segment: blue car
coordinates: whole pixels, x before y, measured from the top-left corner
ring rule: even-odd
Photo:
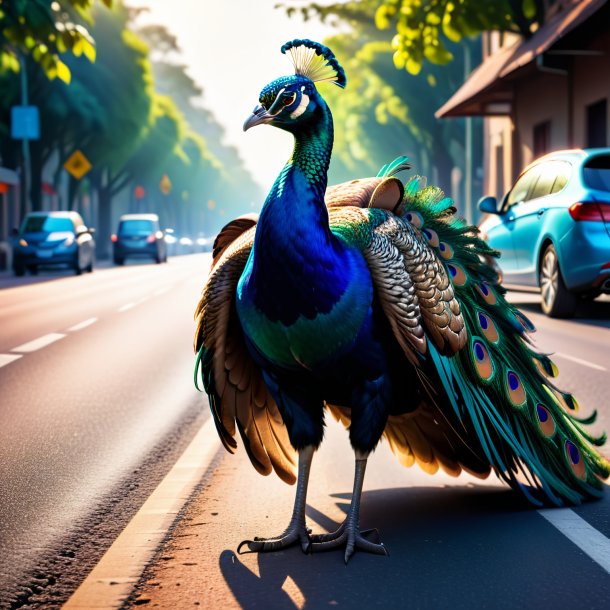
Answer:
[[[95,242],[93,237],[94,229],[86,227],[81,216],[75,212],[53,211],[55,212],[32,212],[25,217],[19,230],[14,230],[13,269],[16,276],[23,276],[27,268],[34,275],[40,267],[63,266],[73,269],[76,274],[80,274],[84,271],[92,272],[95,260]]]
[[[568,150],[551,153],[537,160],[524,170],[500,204],[494,197],[485,197],[479,201],[479,209],[488,215],[480,225],[481,233],[490,246],[502,253],[499,263],[503,284],[540,289],[542,311],[552,317],[571,317],[575,312],[579,299],[592,299],[603,293],[610,293],[610,148]]]

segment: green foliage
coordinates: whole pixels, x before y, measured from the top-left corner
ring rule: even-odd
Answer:
[[[347,24],[360,31],[370,28],[373,24],[380,30],[390,30],[393,50],[393,61],[397,69],[404,70],[413,75],[419,74],[425,64],[445,65],[455,57],[450,45],[489,30],[515,32],[527,37],[543,22],[547,4],[544,0],[361,0],[334,3],[323,5],[312,3],[304,7],[296,8],[290,5],[282,5],[290,13],[299,11],[307,18],[314,16],[336,23]]]
[[[50,80],[57,78],[68,84],[71,79],[71,73],[68,67],[60,58],[61,54],[69,52],[78,57],[84,55],[91,62],[95,61],[96,49],[94,41],[84,24],[90,20],[90,13],[94,0],[13,0],[0,3],[0,67],[17,72],[19,68],[19,54],[28,55],[41,65]],[[110,8],[113,0],[103,0],[104,4]]]

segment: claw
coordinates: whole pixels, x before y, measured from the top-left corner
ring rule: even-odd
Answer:
[[[374,543],[366,539],[364,536],[374,532],[378,534],[376,529],[365,530],[361,533],[356,527],[346,526],[344,522],[336,532],[313,537],[312,551],[315,552],[335,549],[344,545],[346,547],[344,558],[346,565],[356,549],[376,554],[389,556],[389,552],[383,543]]]

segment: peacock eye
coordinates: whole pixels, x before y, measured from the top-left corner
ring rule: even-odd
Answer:
[[[296,98],[296,94],[297,93],[293,92],[284,97],[282,101],[282,102],[284,106],[289,106],[295,102]]]

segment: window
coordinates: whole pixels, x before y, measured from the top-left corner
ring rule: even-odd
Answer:
[[[120,223],[119,232],[120,235],[147,235],[155,231],[155,226],[151,220],[141,219],[132,219],[128,220],[125,220]]]
[[[607,100],[604,99],[596,103],[587,106],[586,111],[586,121],[587,137],[586,146],[590,148],[597,147],[605,147],[607,144]]]
[[[538,176],[538,168],[534,167],[522,175],[517,181],[507,196],[506,203],[506,208],[525,201],[532,185]]]
[[[549,152],[550,148],[551,125],[551,121],[545,121],[534,126],[533,131],[533,153],[536,158]]]
[[[559,192],[568,182],[571,172],[571,167],[569,163],[561,161],[550,161],[536,166],[538,173],[538,178],[527,196],[527,200],[536,199],[554,193]]]
[[[586,163],[583,169],[584,183],[590,188],[610,192],[610,155],[601,155],[593,158]]]
[[[40,215],[26,217],[22,232],[74,232],[74,227],[72,222],[69,218]]]

